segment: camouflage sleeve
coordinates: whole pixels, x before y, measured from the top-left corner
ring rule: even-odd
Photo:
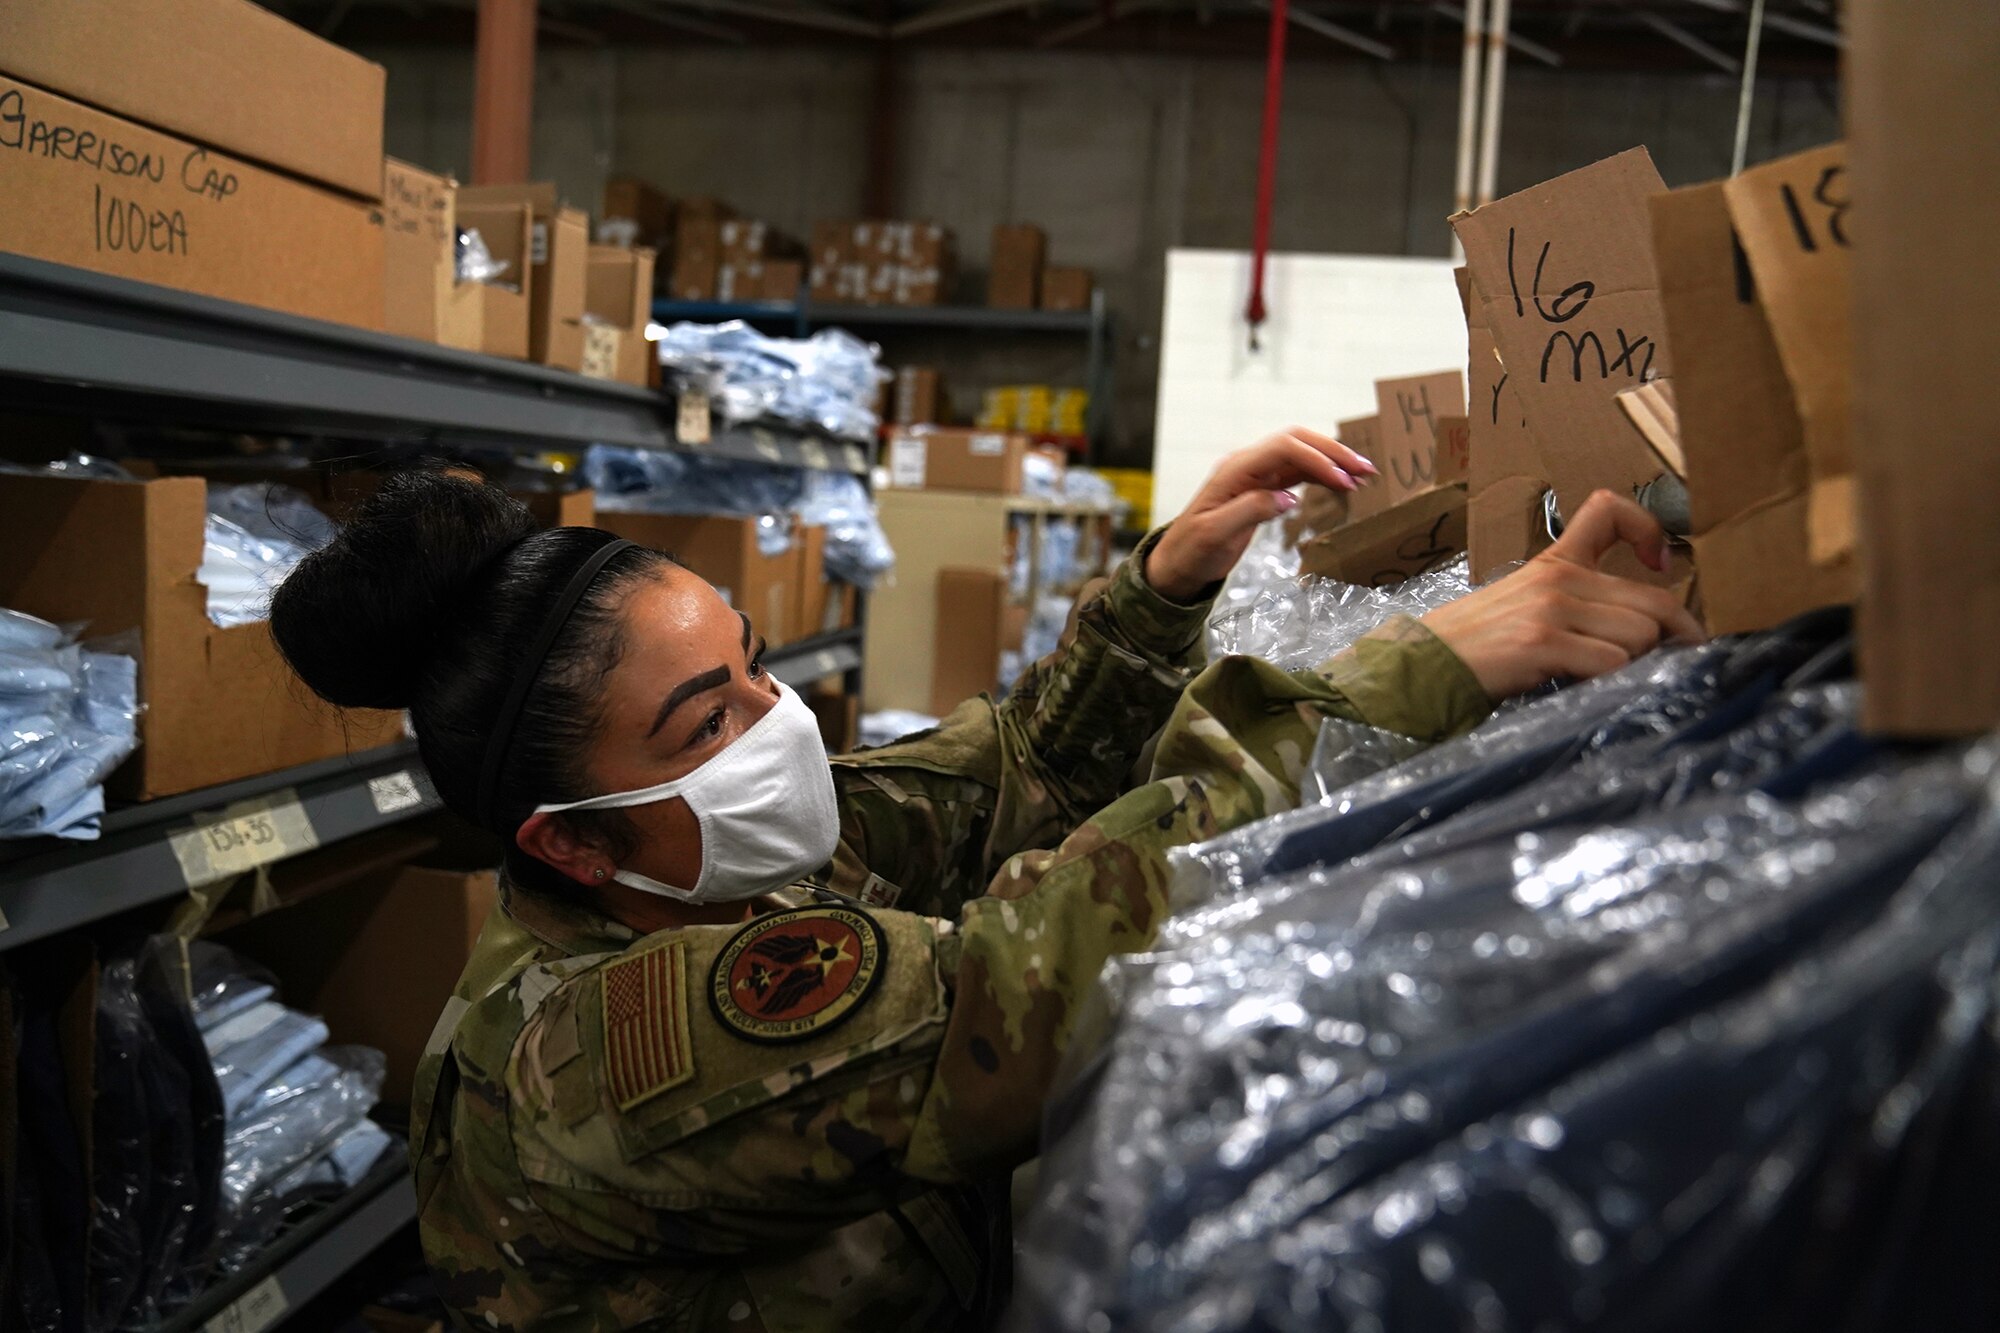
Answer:
[[[1472,725],[1487,707],[1468,671],[1422,628],[1393,624],[1318,671],[1287,673],[1246,657],[1213,665],[1180,698],[1155,754],[1153,778],[1093,815],[1054,849],[1017,854],[954,924],[908,913],[826,908],[655,938],[554,995],[523,1034],[510,1076],[521,1105],[545,1108],[515,1125],[518,1155],[540,1207],[577,1239],[608,1254],[744,1254],[784,1236],[822,1231],[896,1204],[931,1185],[977,1180],[1032,1154],[1044,1099],[1071,1040],[1076,1012],[1110,954],[1147,947],[1165,910],[1165,851],[1291,806],[1320,721],[1329,715],[1395,723],[1417,734],[1441,735]],[[743,941],[810,931],[839,957],[867,955],[853,945],[879,931],[873,983],[860,988],[843,960],[839,992],[797,1030],[760,1031],[755,996],[777,995],[784,978],[744,965]],[[619,998],[646,980],[649,965],[670,1000],[637,1030]],[[832,1021],[819,1020],[852,995],[853,1004]]]
[[[833,761],[843,809],[842,837],[829,885],[867,903],[950,917],[983,889],[999,865],[1021,849],[1052,846],[1087,816],[1123,792],[1142,750],[1167,719],[1199,660],[1208,600],[1185,606],[1167,601],[1147,585],[1141,571],[1163,528],[1151,534],[1099,590],[1085,593],[1057,651],[1031,666],[999,705],[984,696],[965,702],[930,733]]]

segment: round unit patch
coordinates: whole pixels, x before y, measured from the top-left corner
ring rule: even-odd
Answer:
[[[733,936],[713,965],[710,980],[710,1005],[722,1025],[748,1040],[771,1043],[802,1041],[828,1029],[855,1013],[880,978],[886,961],[887,941],[877,922],[860,912],[838,907],[808,907],[772,913],[752,921]]]

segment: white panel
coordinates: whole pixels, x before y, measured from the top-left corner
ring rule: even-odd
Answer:
[[[1154,521],[1179,513],[1221,455],[1291,425],[1333,432],[1336,421],[1373,414],[1375,380],[1466,366],[1465,325],[1449,260],[1301,254],[1272,254],[1267,265],[1266,302],[1269,312],[1257,352],[1250,352],[1245,318],[1251,262],[1247,251],[1172,250],[1168,252],[1154,474]]]

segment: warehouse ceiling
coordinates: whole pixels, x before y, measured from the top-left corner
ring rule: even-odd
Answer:
[[[940,46],[1165,53],[1229,58],[1261,56],[1269,19],[1267,0],[540,0],[541,39],[551,44],[717,46],[783,45]],[[1512,0],[1512,47],[1519,58],[1551,67],[1735,73],[1748,33],[1750,0]],[[1451,0],[1292,0],[1291,58],[1380,62],[1457,60],[1463,11]],[[271,8],[334,40],[356,46],[471,41],[475,0],[266,0]],[[1836,0],[1768,0],[1760,68],[1767,74],[1834,75],[1841,41]]]

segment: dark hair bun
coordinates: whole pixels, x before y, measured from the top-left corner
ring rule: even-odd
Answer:
[[[537,529],[527,508],[498,488],[432,469],[394,473],[377,493],[362,503],[331,544],[305,558],[275,592],[271,610],[272,633],[287,662],[317,695],[338,706],[401,709],[411,705],[436,654],[439,638],[499,557]]]

